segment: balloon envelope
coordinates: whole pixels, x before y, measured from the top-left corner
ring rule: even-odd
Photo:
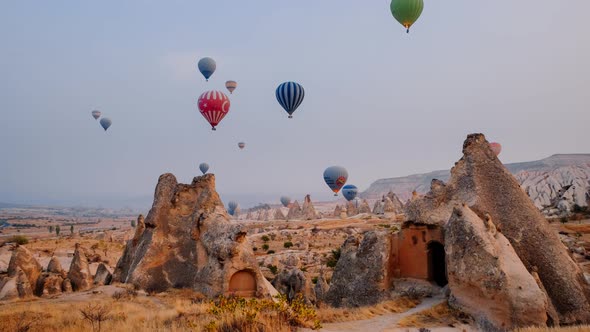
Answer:
[[[415,23],[420,16],[423,10],[424,5],[423,0],[392,0],[390,6],[391,12],[395,19],[407,29],[407,32],[409,32],[410,27]]]
[[[205,57],[205,58],[200,59],[198,63],[198,68],[199,70],[206,79],[208,82],[208,80],[216,70],[216,61],[209,57]]]
[[[105,131],[111,126],[112,122],[109,118],[102,118],[100,121],[100,125],[102,126]]]
[[[352,185],[347,185],[342,188],[342,193],[345,198],[347,201],[351,201],[355,199],[358,193],[358,189],[356,186]]]
[[[346,183],[348,177],[348,173],[346,169],[340,166],[331,166],[325,170],[323,176],[326,183],[329,187],[335,194],[335,197],[340,190]]]
[[[244,142],[240,142],[239,141],[238,146],[240,149],[244,149],[245,145],[245,143]]]
[[[282,196],[280,199],[281,203],[284,207],[288,207],[291,201],[291,198],[286,196]]]
[[[209,165],[206,163],[201,163],[199,166],[200,171],[204,174],[206,174],[209,168]]]
[[[92,115],[95,120],[96,120],[101,116],[101,112],[97,110],[95,110],[91,112]]]
[[[292,117],[293,112],[299,107],[303,100],[305,95],[305,92],[303,88],[300,84],[293,82],[286,82],[279,85],[276,90],[276,97],[279,103],[289,115],[289,118],[293,118]]]
[[[237,202],[233,201],[230,201],[228,204],[228,213],[229,211],[230,215],[234,215],[235,212],[238,207],[239,206]]]
[[[230,101],[228,97],[223,93],[219,91],[214,91],[213,90],[204,92],[199,98],[198,101],[198,105],[200,112],[211,125],[213,130],[217,130],[215,128],[219,123],[227,114],[230,108]]]
[[[492,142],[491,144],[490,142],[490,147],[496,156],[497,156],[501,153],[502,149],[502,148],[501,144],[496,142]]]
[[[231,94],[233,94],[233,92],[237,87],[237,82],[235,81],[230,80],[226,82],[225,85],[227,89],[230,93]]]

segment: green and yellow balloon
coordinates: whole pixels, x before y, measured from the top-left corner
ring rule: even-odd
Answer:
[[[424,4],[423,0],[392,0],[390,7],[393,17],[401,24],[406,28],[408,33],[411,26],[417,21],[421,14],[423,10]]]

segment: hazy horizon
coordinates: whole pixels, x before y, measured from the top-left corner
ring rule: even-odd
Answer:
[[[572,0],[562,7],[547,0],[476,2],[465,0],[442,2],[426,0],[423,15],[408,35],[389,13],[389,0],[366,4],[354,0],[304,1],[284,3],[268,0],[251,3],[221,0],[199,4],[176,1],[149,4],[142,1],[79,3],[60,1],[41,3],[14,2],[3,5],[0,15],[2,61],[0,65],[0,108],[4,125],[0,135],[0,203],[119,201],[147,197],[150,203],[158,176],[169,171],[182,183],[199,174],[198,163],[209,162],[222,198],[243,197],[243,201],[286,194],[300,200],[305,193],[311,193],[315,200],[329,200],[332,196],[321,176],[327,166],[340,165],[349,169],[349,182],[364,190],[375,180],[450,168],[461,155],[462,143],[468,133],[483,132],[489,140],[503,143],[502,162],[507,163],[537,160],[558,153],[590,153],[582,137],[590,120],[588,90],[590,83],[589,22],[582,16],[590,10],[590,1]],[[224,90],[225,80],[238,81],[230,112],[214,133],[198,112],[196,98],[207,89]],[[290,120],[273,95],[278,84],[291,79],[304,85],[306,98]],[[217,70],[208,83],[197,71],[196,62],[206,55],[217,60]],[[89,113],[96,108],[114,121],[106,134]],[[248,144],[241,152],[237,147],[238,140]]]

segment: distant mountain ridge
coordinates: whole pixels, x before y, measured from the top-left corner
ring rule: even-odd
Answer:
[[[524,189],[539,208],[546,207],[550,205],[558,205],[560,199],[568,200],[570,204],[562,205],[562,209],[571,208],[575,204],[582,206],[588,206],[590,183],[590,154],[556,154],[547,158],[535,161],[505,164],[506,168],[514,175]],[[450,170],[439,170],[428,173],[411,175],[403,177],[380,179],[371,184],[367,190],[361,193],[361,197],[369,199],[377,199],[391,190],[404,201],[410,198],[414,190],[421,194],[428,193],[432,179],[437,179],[447,182],[450,175]]]

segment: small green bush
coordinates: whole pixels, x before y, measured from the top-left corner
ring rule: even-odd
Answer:
[[[261,238],[264,242],[268,242],[270,239],[267,235],[263,235]]]
[[[293,243],[290,241],[288,241],[284,243],[284,247],[287,248],[293,247]]]
[[[267,264],[267,267],[272,273],[276,275],[278,272],[278,267],[274,265],[269,264],[268,266]]]
[[[29,243],[29,239],[26,236],[22,235],[14,235],[9,242],[14,242],[20,245],[24,245],[28,243]]]
[[[312,278],[312,282],[313,284],[317,284],[318,280],[318,277],[317,276]]]
[[[266,251],[270,250],[269,249],[269,245],[265,243],[265,244],[262,245],[262,249]]]

